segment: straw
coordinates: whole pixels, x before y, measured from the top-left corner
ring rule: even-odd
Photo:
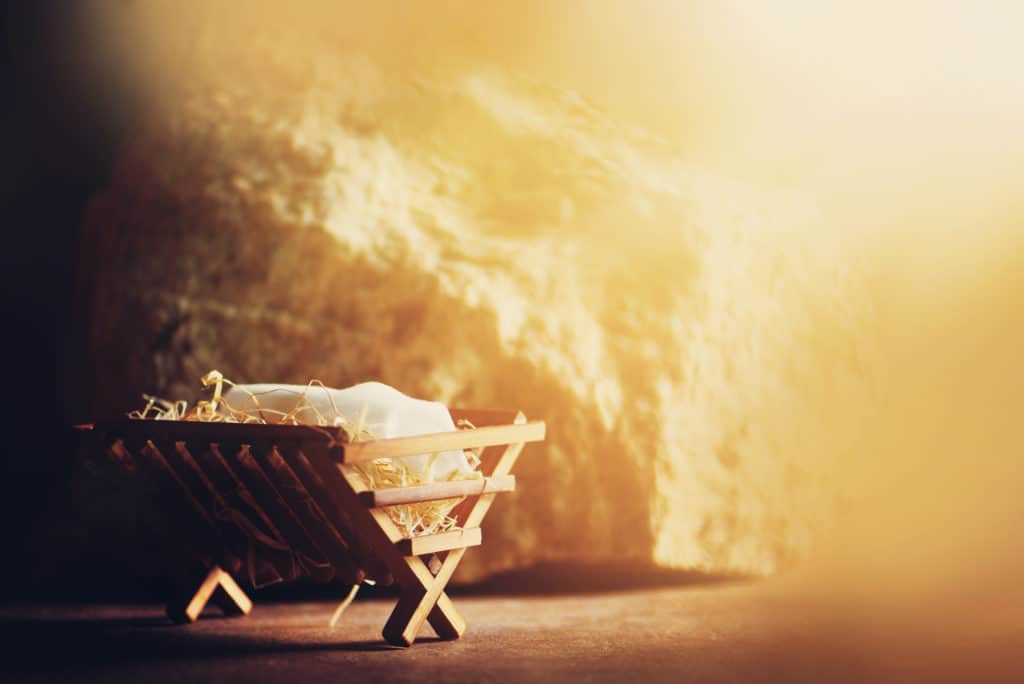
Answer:
[[[342,616],[345,611],[355,598],[361,585],[357,584],[352,586],[346,597],[335,610],[329,621],[329,628],[334,628]]]
[[[128,414],[129,418],[143,420],[169,420],[204,422],[310,425],[324,427],[339,427],[345,432],[349,442],[372,440],[376,437],[366,426],[367,404],[354,423],[337,408],[329,389],[318,379],[310,380],[302,391],[295,391],[296,403],[287,411],[265,408],[260,405],[259,396],[271,392],[290,392],[279,388],[258,392],[253,392],[228,380],[219,370],[212,370],[201,378],[202,387],[213,392],[210,399],[198,401],[190,410],[186,401],[174,402],[144,394],[145,406]],[[465,497],[398,505],[384,508],[388,515],[407,538],[433,534],[454,529],[459,522],[449,514]],[[439,454],[432,454],[422,470],[413,469],[404,460],[383,458],[356,466],[356,471],[369,489],[403,487],[435,482],[431,467]],[[480,465],[479,451],[466,450],[467,459],[474,471],[467,473],[455,470],[449,475],[448,480],[479,479],[483,475],[476,469]],[[225,386],[246,392],[254,408],[250,410],[233,406],[225,398]],[[331,414],[325,416],[309,399],[310,392],[322,390],[331,404]],[[473,429],[472,423],[460,420],[457,429]]]

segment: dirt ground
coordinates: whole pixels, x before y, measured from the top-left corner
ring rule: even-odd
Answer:
[[[10,606],[0,609],[4,648],[0,673],[6,681],[221,682],[301,682],[322,680],[362,682],[619,682],[631,679],[647,682],[707,682],[1020,681],[1020,630],[1004,639],[975,639],[954,625],[942,641],[913,634],[869,633],[805,602],[795,604],[790,593],[771,581],[661,588],[616,593],[528,597],[456,596],[455,600],[471,627],[459,642],[439,642],[426,627],[422,639],[410,649],[391,648],[380,639],[380,630],[393,604],[386,599],[357,600],[334,630],[326,625],[334,606],[331,602],[293,603],[258,603],[249,618],[227,619],[212,608],[193,626],[172,626],[156,605]]]

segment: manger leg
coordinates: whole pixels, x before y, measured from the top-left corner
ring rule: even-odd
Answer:
[[[251,611],[252,603],[230,575],[221,568],[215,565],[207,571],[198,588],[191,594],[169,602],[165,613],[175,622],[181,624],[195,622],[212,597],[227,615],[245,615]]]
[[[412,646],[425,620],[429,620],[435,631],[441,639],[452,640],[460,638],[466,629],[466,622],[458,612],[447,595],[443,593],[432,606],[425,591],[416,589],[401,592],[400,599],[383,630],[383,635],[386,641],[397,646]]]
[[[192,623],[196,621],[212,595],[219,585],[219,575],[222,570],[216,565],[209,569],[196,590],[190,595],[185,595],[168,603],[166,613],[175,623]]]
[[[218,605],[226,616],[242,616],[247,615],[251,612],[253,605],[252,601],[245,593],[230,574],[222,570],[219,579],[219,586],[212,596],[211,600]]]
[[[428,615],[428,620],[439,637],[444,640],[454,640],[459,638],[466,632],[467,624],[454,606],[447,594],[442,593],[437,602]]]
[[[458,639],[465,631],[467,625],[443,590],[465,552],[465,547],[450,551],[437,575],[432,577],[423,562],[418,557],[409,557],[405,560],[413,570],[417,581],[415,585],[403,588],[400,598],[383,631],[384,638],[393,645],[409,646],[414,642],[425,620],[429,618],[432,626],[442,639]]]

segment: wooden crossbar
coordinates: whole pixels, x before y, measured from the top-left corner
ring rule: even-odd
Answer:
[[[426,484],[364,491],[359,494],[360,500],[368,507],[373,508],[455,498],[494,492],[510,492],[515,490],[515,477],[511,475],[497,477],[428,483]]]
[[[482,532],[479,528],[458,529],[431,535],[427,535],[400,540],[396,545],[404,556],[422,556],[455,549],[481,545],[482,541]]]
[[[392,458],[445,451],[504,445],[520,442],[524,443],[542,441],[545,437],[545,423],[539,421],[520,424],[491,426],[445,433],[358,442],[345,445],[343,449],[342,462],[348,464],[360,463],[382,458]]]

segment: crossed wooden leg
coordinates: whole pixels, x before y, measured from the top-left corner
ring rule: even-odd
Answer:
[[[166,614],[176,623],[191,623],[196,621],[209,601],[213,600],[228,616],[248,615],[252,608],[252,602],[230,574],[215,564],[208,572],[194,593],[182,599],[167,603]]]
[[[460,547],[449,552],[436,575],[432,575],[424,562],[418,556],[405,557],[404,561],[411,572],[411,577],[403,583],[399,601],[384,627],[383,636],[390,644],[408,646],[413,643],[425,620],[429,620],[435,631],[443,639],[450,640],[460,638],[466,628],[466,623],[454,607],[444,590],[466,550]]]
[[[400,598],[383,631],[384,638],[393,645],[410,646],[415,640],[424,622],[428,620],[441,639],[458,639],[465,631],[467,625],[445,592],[445,588],[469,546],[478,545],[481,539],[480,525],[498,492],[511,489],[498,488],[478,494],[465,515],[458,513],[461,533],[417,552],[417,545],[410,543],[384,510],[388,504],[378,504],[376,496],[365,485],[353,463],[374,458],[391,458],[423,452],[421,443],[397,445],[391,444],[372,457],[363,452],[358,459],[335,461],[326,450],[311,450],[305,455],[324,481],[324,493],[346,520],[346,524],[377,559],[382,562],[401,589]],[[526,443],[506,443],[491,472],[483,472],[485,478],[500,478],[509,474]],[[539,431],[534,427],[524,434],[533,442],[543,438],[543,423]],[[515,414],[514,423],[526,427],[525,415]],[[488,442],[486,448],[500,448],[503,442]],[[427,439],[433,443],[438,440],[429,437],[404,440]],[[424,562],[423,557],[430,557],[430,565]],[[467,448],[459,443],[453,448]],[[444,558],[439,562],[434,554]],[[443,445],[431,444],[439,449]]]
[[[425,620],[429,621],[441,639],[457,639],[464,633],[466,624],[443,591],[466,551],[467,547],[460,547],[447,552],[436,574],[431,573],[426,564],[418,556],[404,556],[403,567],[391,568],[402,587],[399,601],[388,620],[383,631],[384,638],[393,645],[409,646],[414,642]],[[496,493],[480,495],[463,522],[463,529],[478,528],[493,502]],[[507,446],[491,473],[491,477],[509,474],[525,444],[517,443]]]

